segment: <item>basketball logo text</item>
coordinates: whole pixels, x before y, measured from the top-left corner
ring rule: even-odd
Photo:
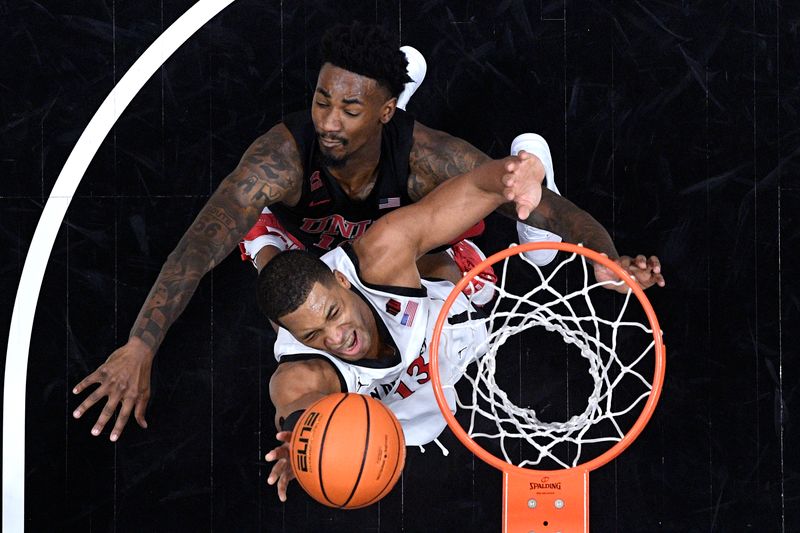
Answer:
[[[550,482],[549,477],[545,476],[538,482],[529,482],[529,490],[561,490],[561,482]]]
[[[308,446],[309,438],[308,434],[310,434],[318,420],[319,416],[319,412],[312,411],[305,419],[299,433],[298,440],[301,447],[296,451],[297,462],[297,466],[300,471],[308,472]]]

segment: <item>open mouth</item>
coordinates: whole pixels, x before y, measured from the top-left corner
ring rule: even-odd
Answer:
[[[355,330],[354,330],[351,335],[347,342],[345,342],[339,350],[341,354],[349,356],[355,355],[357,353],[360,346],[359,337]]]

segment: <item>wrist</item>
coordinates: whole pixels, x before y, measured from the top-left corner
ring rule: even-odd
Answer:
[[[128,346],[141,353],[153,360],[155,354],[156,348],[150,345],[145,341],[141,338],[135,335],[131,335],[127,341]]]

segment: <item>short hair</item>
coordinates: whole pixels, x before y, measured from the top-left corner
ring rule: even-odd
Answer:
[[[319,283],[328,286],[335,282],[334,274],[322,260],[306,251],[300,250],[291,250],[281,252],[272,258],[259,274],[257,284],[257,299],[259,307],[263,314],[276,323],[280,323],[280,318],[296,310],[305,302],[315,283]]]
[[[398,42],[392,39],[389,33],[379,25],[365,24],[356,21],[348,25],[338,24],[327,30],[323,36],[321,45],[322,63],[329,63],[350,72],[376,80],[378,84],[388,89],[392,97],[398,97],[402,91],[406,82],[414,81],[407,74],[408,62],[403,52],[399,50]]]

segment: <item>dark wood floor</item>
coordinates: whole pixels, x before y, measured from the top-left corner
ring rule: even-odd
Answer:
[[[322,508],[294,486],[285,506],[267,484],[264,455],[274,444],[273,415],[265,388],[274,366],[271,332],[259,315],[251,292],[256,272],[233,255],[207,277],[156,357],[147,431],[130,424],[118,445],[88,434],[97,409],[78,422],[69,415],[79,402],[68,391],[124,340],[163,261],[221,179],[232,169],[249,143],[289,112],[307,107],[315,84],[319,36],[331,22],[358,19],[382,22],[426,55],[428,76],[408,107],[422,123],[462,137],[496,158],[505,154],[515,134],[534,130],[549,139],[560,191],[607,226],[621,252],[659,255],[668,286],[648,292],[661,321],[668,349],[667,378],[659,407],[642,436],[619,459],[592,474],[591,514],[594,531],[800,531],[800,455],[796,454],[799,366],[792,333],[798,331],[797,219],[800,209],[798,9],[789,2],[674,2],[444,1],[272,2],[238,0],[198,32],[159,70],[127,109],[94,158],[61,225],[45,274],[34,325],[27,385],[26,513],[27,531],[133,532],[156,531],[497,531],[500,527],[501,475],[474,458],[446,431],[447,458],[435,446],[409,449],[406,470],[394,491],[376,506],[346,513]],[[0,159],[0,338],[6,339],[16,290],[33,233],[53,184],[82,131],[108,92],[156,37],[193,3],[189,0],[82,2],[0,2],[2,144]],[[493,216],[481,244],[490,252],[515,239],[513,223]]]

